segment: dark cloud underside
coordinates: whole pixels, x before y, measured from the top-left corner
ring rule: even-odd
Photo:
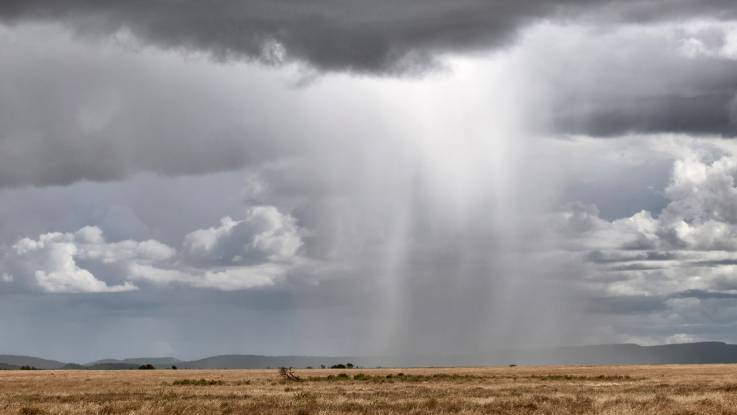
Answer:
[[[433,65],[436,54],[492,48],[507,44],[521,28],[530,23],[546,19],[641,22],[695,16],[726,18],[734,16],[730,2],[681,0],[667,2],[648,0],[626,1],[595,0],[530,1],[502,0],[491,1],[465,0],[449,2],[443,0],[367,1],[355,0],[343,1],[323,0],[301,1],[288,0],[268,1],[261,0],[229,1],[165,0],[124,2],[83,0],[69,1],[4,1],[0,6],[0,18],[8,22],[35,20],[51,20],[67,23],[82,33],[107,34],[126,29],[147,42],[163,48],[181,48],[206,52],[218,58],[253,59],[269,62],[285,59],[307,62],[319,69],[379,73],[411,72]]]

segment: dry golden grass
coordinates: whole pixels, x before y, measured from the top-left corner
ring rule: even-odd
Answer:
[[[733,365],[672,366],[551,367],[406,369],[296,370],[302,382],[284,382],[275,370],[43,371],[0,371],[0,414],[300,414],[640,414],[737,414],[737,366]],[[338,373],[346,373],[349,377],[337,377]]]

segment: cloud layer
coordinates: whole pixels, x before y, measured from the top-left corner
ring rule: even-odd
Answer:
[[[19,26],[0,28],[0,124],[0,187],[64,185],[82,180],[103,181],[122,180],[145,171],[166,175],[199,175],[245,168],[273,168],[280,163],[334,157],[320,153],[353,152],[365,144],[349,145],[379,134],[385,137],[381,145],[391,146],[390,140],[406,141],[408,124],[390,91],[369,111],[361,111],[357,97],[367,93],[376,98],[374,83],[386,82],[405,90],[411,85],[385,79],[348,78],[326,74],[323,82],[296,89],[294,82],[304,75],[292,66],[273,71],[252,65],[220,65],[195,57],[140,47],[125,36],[82,41],[57,24],[34,25],[19,17]],[[526,27],[515,43],[497,56],[509,88],[515,89],[515,102],[508,103],[510,114],[524,109],[524,124],[536,127],[540,135],[582,134],[610,138],[635,132],[651,134],[667,132],[730,136],[737,134],[735,98],[737,87],[733,21],[694,20],[647,25],[614,25],[603,31],[591,15],[571,25],[544,23]],[[105,6],[91,6],[88,23],[98,21]],[[427,87],[427,100],[440,99],[442,91]],[[501,119],[499,107],[487,106],[487,116]],[[85,7],[71,4],[68,15],[75,16]],[[445,60],[453,72],[464,70],[459,65]],[[60,6],[33,4],[46,12]],[[19,4],[17,16],[25,16],[25,6]],[[454,117],[454,109],[447,108],[444,116]],[[423,104],[415,101],[412,108],[421,109]],[[40,10],[28,16],[45,16]],[[713,13],[724,19],[730,15]]]
[[[653,0],[597,1],[566,0],[554,2],[538,2],[462,0],[449,3],[441,0],[423,1],[415,0],[398,2],[386,0],[368,3],[358,0],[336,2],[323,0],[295,1],[267,1],[261,0],[200,2],[195,0],[134,2],[63,0],[5,1],[0,8],[0,19],[10,23],[41,20],[63,22],[83,34],[98,36],[127,31],[143,41],[160,47],[204,52],[219,59],[253,59],[271,63],[296,60],[306,62],[319,69],[380,73],[398,73],[421,70],[434,65],[438,54],[488,49],[505,45],[525,26],[542,20],[616,22],[643,22],[702,16],[724,18],[734,16],[730,2],[715,0],[705,1],[681,0],[665,3]]]
[[[87,226],[73,233],[45,233],[34,239],[24,237],[7,249],[0,265],[4,283],[51,293],[89,293],[120,292],[138,289],[137,284],[143,281],[160,285],[179,284],[227,291],[270,286],[284,278],[290,270],[304,260],[297,253],[303,242],[293,218],[280,212],[276,208],[269,206],[252,208],[243,220],[237,221],[225,216],[217,228],[195,230],[186,237],[180,252],[156,240],[107,242],[99,227]]]
[[[737,261],[737,222],[734,213],[736,206],[737,150],[732,143],[714,140],[679,138],[641,138],[639,148],[644,153],[651,151],[670,153],[673,158],[669,184],[662,191],[666,202],[659,210],[642,210],[632,215],[613,219],[603,219],[596,205],[576,203],[552,216],[549,225],[559,235],[558,252],[548,251],[548,258],[558,258],[572,274],[568,280],[572,289],[580,291],[579,298],[588,298],[586,308],[621,333],[628,333],[632,342],[663,342],[667,332],[688,333],[691,340],[708,339],[728,323],[735,313],[734,301],[737,285],[735,280]]]
[[[0,296],[0,329],[15,345],[42,344],[45,331],[87,348],[122,347],[118,327],[146,331],[137,344],[156,338],[164,351],[168,342],[211,354],[211,338],[223,339],[217,352],[380,353],[390,351],[475,353],[520,345],[733,338],[737,225],[737,148],[723,137],[735,136],[735,44],[733,5],[720,1],[576,1],[546,2],[492,1],[220,1],[37,1],[0,3]],[[87,329],[100,334],[99,344],[78,344]]]

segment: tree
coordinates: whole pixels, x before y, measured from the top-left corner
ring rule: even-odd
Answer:
[[[279,370],[279,375],[286,381],[301,381],[301,379],[293,373],[293,368],[280,367]]]
[[[138,370],[153,370],[156,368],[153,365],[149,364],[146,364],[139,366]]]

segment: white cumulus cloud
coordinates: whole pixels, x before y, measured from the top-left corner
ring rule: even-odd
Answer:
[[[620,295],[667,296],[690,290],[733,293],[737,285],[735,275],[737,260],[737,151],[725,147],[722,152],[678,151],[679,155],[673,164],[670,182],[662,192],[667,202],[660,212],[644,210],[627,217],[611,220],[602,218],[596,206],[575,203],[553,216],[552,222],[560,237],[565,255],[585,253],[584,260],[591,266],[584,283],[608,295]],[[680,144],[689,149],[691,144],[686,140]]]
[[[272,286],[285,278],[293,270],[311,262],[298,254],[303,242],[295,219],[272,206],[258,206],[250,209],[242,220],[223,217],[218,226],[196,230],[186,235],[181,253],[158,240],[108,242],[100,228],[93,226],[86,226],[73,233],[46,233],[35,238],[22,238],[9,248],[0,263],[2,281],[13,284],[18,276],[27,284],[49,293],[85,293],[118,292],[138,289],[138,284],[144,282],[157,285],[180,284],[198,288],[207,288],[227,291]]]
[[[92,272],[78,265],[77,259],[88,257],[91,252],[103,251],[112,249],[106,243],[100,230],[94,227],[86,227],[75,233],[47,233],[39,236],[38,239],[22,238],[12,246],[9,262],[11,267],[15,268],[13,275],[23,276],[31,280],[44,291],[54,293],[120,292],[137,289],[134,285],[128,282],[116,285],[111,285],[95,277]]]
[[[271,205],[251,208],[243,220],[235,220],[229,217],[222,218],[219,226],[193,231],[186,236],[184,242],[184,249],[189,258],[196,261],[204,261],[218,263],[234,264],[286,260],[294,257],[303,243],[294,219],[290,216],[283,214]]]

